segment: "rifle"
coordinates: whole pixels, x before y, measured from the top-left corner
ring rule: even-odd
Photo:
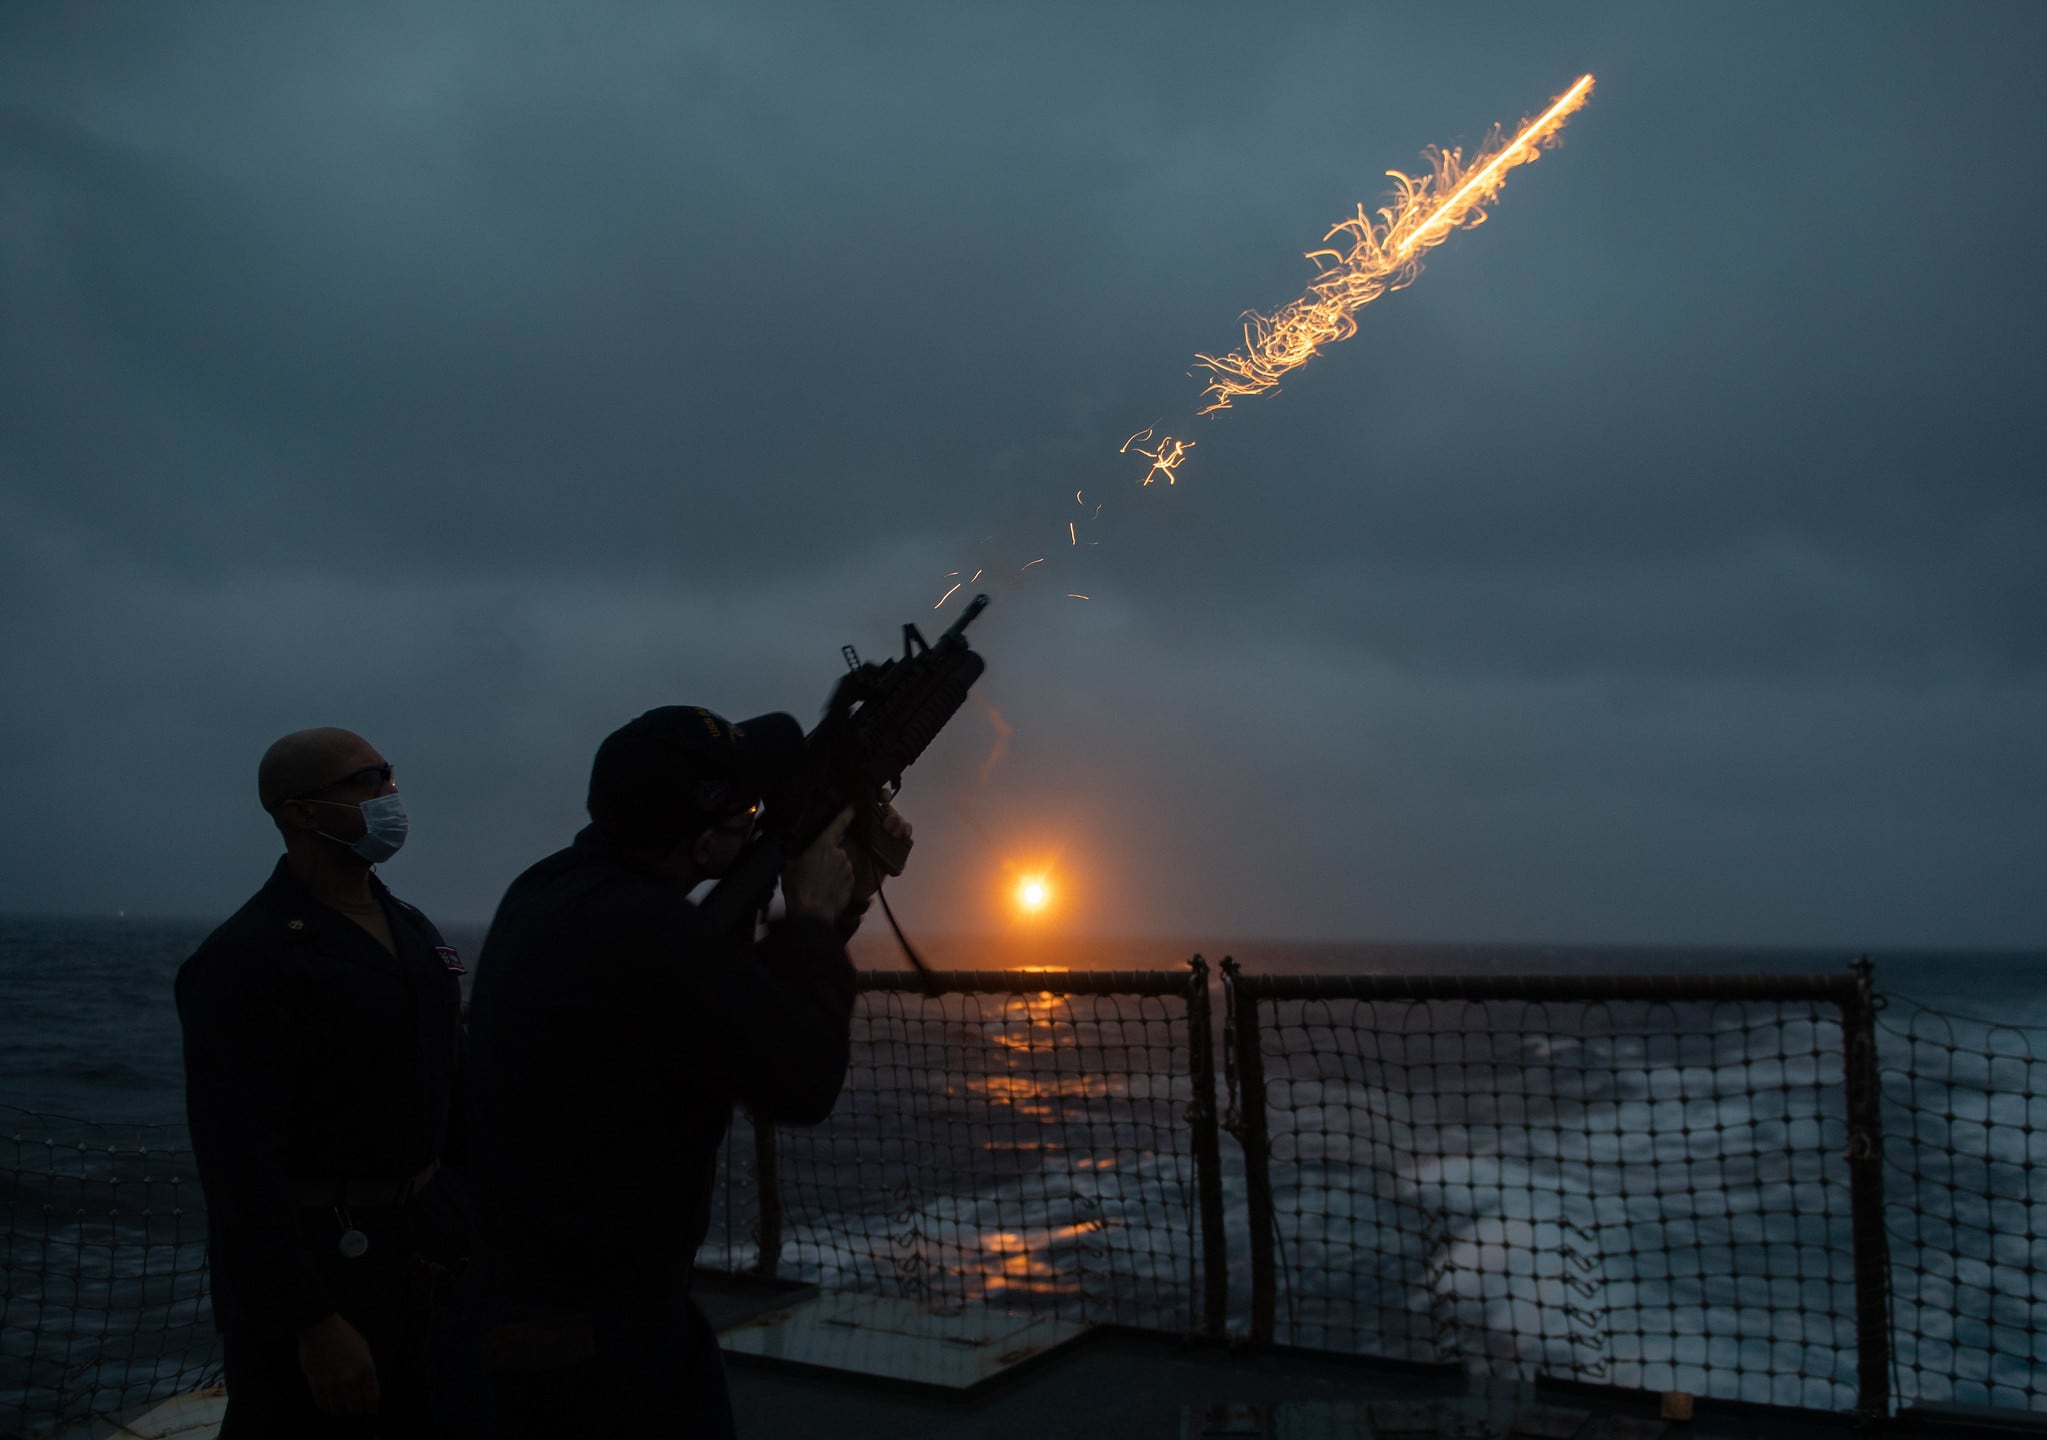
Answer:
[[[857,867],[864,860],[889,877],[901,874],[911,846],[888,835],[881,826],[882,809],[901,789],[903,775],[958,712],[986,662],[968,646],[964,631],[988,604],[988,595],[980,594],[936,641],[927,644],[915,624],[904,624],[902,657],[863,663],[852,645],[841,648],[849,673],[839,679],[819,724],[806,736],[803,757],[787,780],[766,798],[762,831],[702,902],[703,913],[722,930],[750,932],[767,907],[787,859],[805,850],[848,806],[854,811],[845,844]],[[889,913],[889,919],[913,967],[928,979],[928,972]]]

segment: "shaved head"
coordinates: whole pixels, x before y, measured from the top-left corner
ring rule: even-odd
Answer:
[[[323,788],[365,766],[381,763],[381,755],[364,739],[353,732],[335,727],[317,727],[287,734],[273,743],[261,758],[258,777],[259,800],[264,810],[274,815],[279,804],[287,800]]]

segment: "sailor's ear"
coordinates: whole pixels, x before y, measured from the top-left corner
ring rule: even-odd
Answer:
[[[285,832],[318,830],[319,823],[311,803],[302,799],[287,799],[279,802],[270,813],[280,831]]]

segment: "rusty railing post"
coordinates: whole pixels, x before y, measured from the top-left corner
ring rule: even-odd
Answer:
[[[1857,1415],[1866,1423],[1888,1419],[1891,1397],[1891,1336],[1889,1313],[1890,1260],[1884,1212],[1881,1085],[1875,1035],[1876,1006],[1871,963],[1865,958],[1854,966],[1857,982],[1851,995],[1841,1003],[1848,1138],[1846,1157],[1849,1171],[1854,1265],[1857,1350]]]
[[[1223,1209],[1212,1017],[1207,964],[1198,954],[1192,960],[1187,995],[1192,1094],[1187,1116],[1192,1127],[1202,1262],[1201,1333],[1211,1337],[1223,1336],[1227,1321],[1228,1258]]]
[[[1251,1270],[1251,1339],[1257,1343],[1273,1340],[1277,1289],[1274,1246],[1275,1216],[1270,1174],[1266,1092],[1256,994],[1244,993],[1233,960],[1223,961],[1225,984],[1233,992],[1231,1041],[1241,1088],[1241,1141],[1245,1165]]]

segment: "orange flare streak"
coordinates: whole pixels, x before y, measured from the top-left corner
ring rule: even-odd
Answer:
[[[1497,190],[1496,176],[1505,169],[1534,157],[1530,155],[1510,160],[1526,147],[1540,142],[1588,97],[1595,78],[1587,73],[1540,117],[1526,125],[1513,141],[1439,206],[1423,226],[1404,240],[1399,247],[1403,254],[1415,246],[1423,235],[1446,222],[1453,225],[1457,216],[1470,204]]]
[[[1595,77],[1587,74],[1502,145],[1499,129],[1468,165],[1459,149],[1425,151],[1432,173],[1417,178],[1389,170],[1397,189],[1372,219],[1359,204],[1356,216],[1337,223],[1323,236],[1325,243],[1343,234],[1352,238],[1349,252],[1321,248],[1306,255],[1319,268],[1303,295],[1269,316],[1254,311],[1246,313],[1243,349],[1220,356],[1198,354],[1196,359],[1213,377],[1202,393],[1211,399],[1201,414],[1228,408],[1234,398],[1274,390],[1282,376],[1314,356],[1322,345],[1346,339],[1356,332],[1355,311],[1391,290],[1403,288],[1420,275],[1421,252],[1443,242],[1455,229],[1472,227],[1485,220],[1484,206],[1497,197],[1511,169],[1534,160],[1590,96]]]

